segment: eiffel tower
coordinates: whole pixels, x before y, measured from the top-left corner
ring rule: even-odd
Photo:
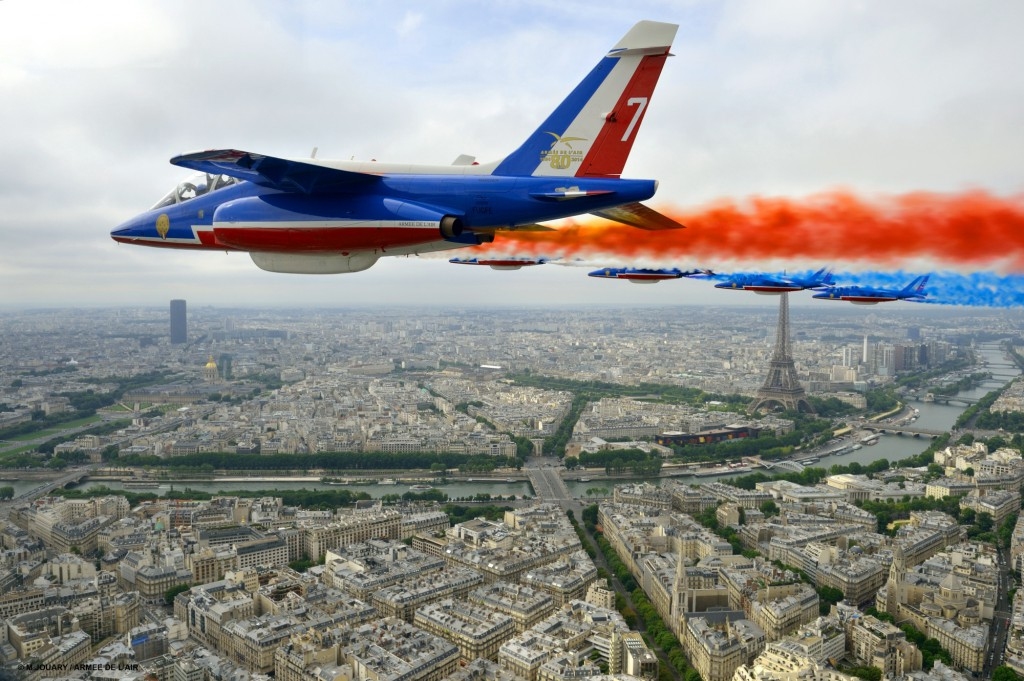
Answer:
[[[805,392],[798,380],[790,350],[788,293],[781,293],[778,324],[775,347],[770,361],[768,376],[750,407],[751,412],[776,405],[786,410],[813,413],[813,409],[805,396]]]

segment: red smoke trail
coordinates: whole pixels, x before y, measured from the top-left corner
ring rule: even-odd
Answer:
[[[742,202],[726,199],[695,210],[663,209],[665,213],[688,227],[682,230],[646,231],[610,223],[596,218],[576,218],[570,225],[551,232],[501,233],[487,250],[529,255],[574,257],[612,253],[627,258],[687,258],[693,260],[734,259],[739,260],[798,259],[825,262],[862,260],[889,266],[911,258],[929,258],[948,264],[966,265],[997,264],[1018,271],[1024,270],[1024,195],[1001,199],[979,190],[953,195],[920,192],[867,199],[842,190],[799,199],[754,197]]]

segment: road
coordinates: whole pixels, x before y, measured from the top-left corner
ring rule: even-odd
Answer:
[[[1011,615],[1011,605],[1009,601],[1009,590],[1012,585],[1006,550],[998,549],[998,555],[997,600],[992,622],[989,641],[990,645],[986,658],[982,678],[989,678],[993,669],[1003,664],[1005,653],[1005,648]]]
[[[38,446],[56,438],[65,437],[70,437],[116,420],[128,418],[132,415],[127,413],[125,416],[105,415],[98,421],[94,421],[80,426],[65,428],[27,440],[0,440],[0,453],[2,453],[26,446]],[[185,419],[178,418],[168,418],[158,426],[146,430],[143,434],[150,435],[176,429],[183,423]],[[195,417],[200,417],[211,413],[215,409],[211,406],[204,409],[200,404],[190,413]]]
[[[123,415],[103,414],[97,419],[83,425],[62,428],[59,424],[46,429],[32,439],[20,440],[0,440],[0,454],[27,446],[37,446],[57,438],[70,437],[116,420],[130,418],[131,414],[127,413]]]
[[[66,428],[54,431],[48,432],[31,439],[21,440],[6,440],[0,441],[0,453],[3,453],[28,446],[37,447],[53,439],[61,437],[68,437],[97,426],[99,422],[91,422],[91,423],[76,427]]]
[[[570,511],[581,527],[593,552],[595,565],[609,575],[611,585],[615,591],[625,602],[630,610],[635,613],[636,607],[631,594],[617,578],[597,545],[596,540],[586,529],[582,519],[583,504],[573,497],[561,476],[562,468],[558,459],[546,457],[531,457],[524,466],[534,490],[539,500],[560,505],[564,511]],[[682,676],[663,650],[649,639],[648,643],[659,659],[662,668],[668,670],[674,681],[682,681]],[[634,627],[642,634],[646,633],[646,625],[642,618],[637,617]]]

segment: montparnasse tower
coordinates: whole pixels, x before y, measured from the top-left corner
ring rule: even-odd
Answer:
[[[210,355],[208,361],[203,369],[203,380],[211,383],[219,381],[219,372],[218,367],[212,355]]]

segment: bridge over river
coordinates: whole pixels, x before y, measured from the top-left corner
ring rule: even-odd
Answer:
[[[807,467],[798,461],[792,460],[766,461],[757,456],[743,457],[743,462],[748,465],[762,467],[769,470],[797,472],[801,472]]]
[[[40,481],[40,485],[27,492],[20,495],[17,499],[28,498],[32,498],[45,495],[54,490],[72,484],[78,484],[88,477],[90,470],[89,468],[81,468],[67,471],[58,478],[47,481]]]
[[[540,457],[530,457],[527,461],[525,469],[538,500],[559,505],[565,510],[571,510],[577,518],[581,518],[582,508],[581,502],[573,497],[560,473],[559,462],[555,459]]]
[[[941,395],[933,395],[929,393],[925,399],[914,399],[908,400],[909,402],[945,404],[949,404],[963,406],[970,406],[978,402],[980,398],[974,397],[969,397],[962,394],[956,394],[951,396]]]
[[[862,426],[863,430],[881,434],[889,434],[901,436],[906,435],[917,437],[925,436],[933,439],[950,431],[946,430],[941,430],[916,427],[912,425],[896,425],[866,424]]]

